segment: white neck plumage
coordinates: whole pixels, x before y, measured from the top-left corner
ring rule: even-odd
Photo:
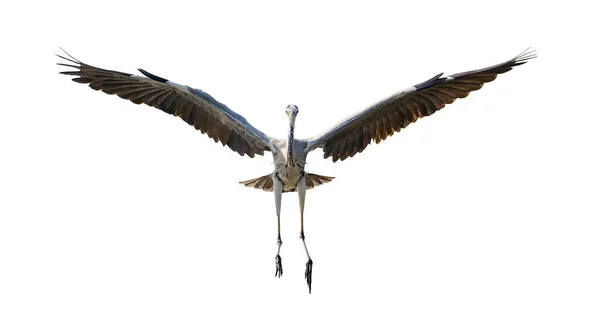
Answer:
[[[290,123],[290,128],[288,136],[287,149],[287,165],[289,166],[293,166],[293,153],[294,133],[294,122]]]

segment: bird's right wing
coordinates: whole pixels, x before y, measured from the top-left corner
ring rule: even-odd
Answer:
[[[497,76],[525,63],[536,56],[533,51],[529,52],[525,51],[512,59],[494,66],[444,77],[440,74],[428,80],[397,93],[353,115],[322,134],[307,140],[305,151],[307,153],[319,147],[323,148],[325,158],[332,157],[333,162],[351,157],[361,152],[374,140],[378,143],[409,125],[421,117],[428,116],[443,108],[447,104],[454,102],[458,98],[465,98],[470,92],[480,89],[485,83],[493,81]]]
[[[72,63],[58,63],[59,65],[73,68],[76,70],[60,72],[64,74],[78,76],[72,80],[79,83],[89,84],[93,90],[100,90],[108,94],[116,94],[123,99],[127,99],[137,104],[143,103],[179,117],[200,131],[206,134],[216,142],[220,142],[241,155],[247,155],[253,158],[255,154],[263,155],[265,151],[275,152],[276,148],[273,144],[273,139],[254,127],[243,117],[215,99],[204,91],[176,83],[154,75],[142,69],[138,70],[147,77],[94,67],[79,61],[68,54],[69,58],[57,54],[61,58]]]

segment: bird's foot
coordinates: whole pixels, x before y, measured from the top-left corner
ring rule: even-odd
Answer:
[[[307,282],[309,289],[309,293],[311,293],[312,275],[312,268],[313,262],[309,257],[309,259],[306,264],[305,274],[305,278]]]
[[[278,254],[275,259],[276,265],[276,271],[275,276],[277,277],[281,277],[283,272],[282,267],[282,261],[280,255]]]

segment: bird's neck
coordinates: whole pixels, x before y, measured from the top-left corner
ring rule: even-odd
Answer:
[[[288,136],[287,147],[287,165],[289,166],[293,166],[293,154],[294,134],[294,123],[290,123],[290,127]]]

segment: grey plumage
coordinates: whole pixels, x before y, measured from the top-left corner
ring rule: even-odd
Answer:
[[[458,98],[465,98],[470,92],[480,89],[485,83],[493,81],[499,74],[507,72],[535,57],[535,53],[526,51],[507,61],[497,65],[478,70],[465,72],[444,77],[440,74],[426,81],[391,96],[369,107],[334,126],[331,130],[307,140],[306,152],[310,152],[316,148],[323,148],[324,158],[332,157],[333,162],[351,157],[361,152],[373,141],[378,143],[409,125],[418,119],[430,115],[452,103]]]
[[[331,181],[333,177],[304,172],[307,154],[322,147],[325,159],[331,157],[334,162],[352,157],[361,152],[374,140],[377,144],[422,117],[429,116],[457,99],[466,97],[471,92],[479,89],[486,83],[493,81],[497,76],[525,63],[536,56],[534,52],[526,51],[507,61],[494,66],[444,77],[440,74],[380,101],[349,117],[325,132],[310,139],[295,139],[294,134],[298,106],[290,105],[285,109],[289,119],[289,133],[287,139],[276,139],[265,134],[253,126],[243,117],[204,91],[176,83],[141,69],[142,76],[90,66],[72,57],[58,56],[69,63],[58,63],[74,70],[60,72],[74,77],[73,81],[89,85],[93,89],[116,95],[137,104],[143,103],[179,117],[197,130],[243,156],[263,155],[265,151],[273,153],[274,171],[270,174],[239,183],[246,186],[274,193],[278,222],[278,253],[276,257],[276,276],[281,276],[283,272],[279,250],[282,244],[280,229],[281,198],[284,192],[298,192],[300,209],[301,235],[307,257],[305,276],[310,292],[311,288],[313,262],[308,253],[303,228],[303,215],[305,191]]]
[[[64,74],[78,76],[72,80],[79,83],[89,84],[93,90],[100,90],[108,94],[115,94],[134,103],[139,104],[143,103],[178,117],[208,136],[216,142],[220,142],[241,155],[247,155],[253,158],[256,154],[263,155],[265,151],[271,151],[273,146],[272,139],[254,127],[242,116],[234,112],[225,105],[215,100],[212,96],[201,90],[178,84],[152,74],[140,68],[140,72],[149,77],[143,77],[117,71],[103,69],[84,64],[73,57],[69,58],[59,55],[59,57],[73,64],[58,63],[59,65],[73,68],[76,70],[60,72]]]

